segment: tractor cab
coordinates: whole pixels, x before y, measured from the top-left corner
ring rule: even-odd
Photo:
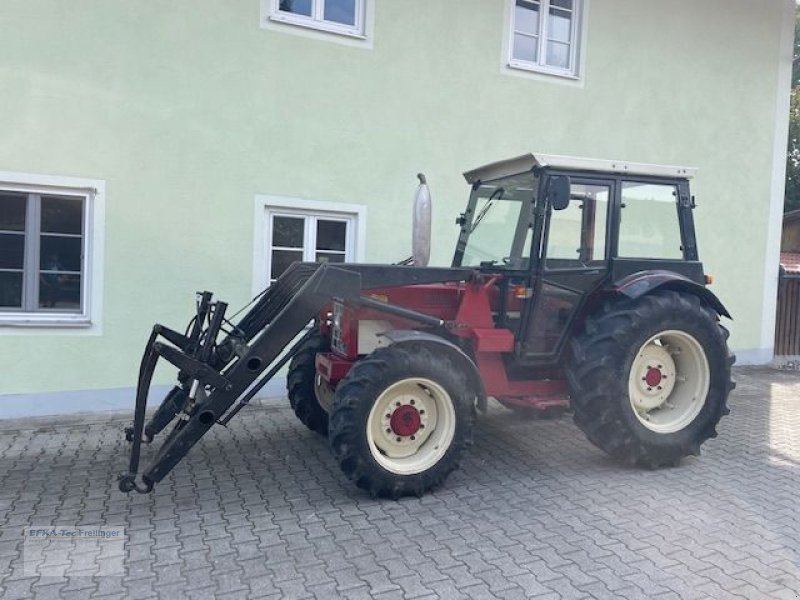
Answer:
[[[498,324],[514,330],[519,358],[527,362],[552,362],[560,358],[571,330],[582,325],[581,315],[606,296],[613,284],[627,286],[630,275],[639,278],[663,270],[701,286],[706,282],[695,241],[689,181],[696,170],[689,168],[557,156],[529,154],[465,172],[464,176],[472,188],[466,209],[457,220],[460,230],[452,267],[468,267],[499,275],[495,318]]]

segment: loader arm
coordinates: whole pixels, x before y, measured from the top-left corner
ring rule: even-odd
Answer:
[[[200,438],[229,411],[237,399],[256,386],[260,389],[292,355],[292,350],[280,357],[289,344],[332,298],[357,299],[361,286],[360,273],[324,264],[316,265],[296,263],[268,288],[251,310],[237,323],[222,341],[215,343],[225,323],[225,303],[212,301],[211,293],[206,292],[199,296],[196,316],[188,334],[180,334],[161,325],[154,326],[140,365],[133,426],[126,430],[126,437],[132,444],[128,471],[119,477],[119,489],[124,492],[136,491],[145,493],[166,476]],[[179,368],[179,384],[168,394],[146,427],[144,422],[147,398],[155,367],[161,357]],[[141,483],[137,482],[142,443],[147,443],[179,414],[178,420],[151,462],[141,473]]]
[[[138,377],[133,425],[126,429],[126,439],[132,444],[128,471],[119,476],[120,491],[147,493],[175,467],[197,441],[215,424],[225,425],[291,359],[311,332],[297,341],[287,350],[288,345],[324,307],[335,299],[368,305],[378,310],[393,314],[399,311],[406,317],[437,325],[444,323],[439,319],[360,296],[362,289],[465,280],[473,273],[470,269],[436,268],[419,268],[406,266],[353,264],[334,266],[327,263],[294,263],[257,300],[251,309],[237,323],[231,323],[225,316],[227,304],[214,300],[210,291],[198,295],[196,314],[184,334],[158,324],[154,326],[142,358]],[[161,357],[178,368],[178,383],[166,396],[149,421],[145,423],[147,398],[156,365]],[[172,429],[138,480],[142,445],[150,442],[173,421]]]

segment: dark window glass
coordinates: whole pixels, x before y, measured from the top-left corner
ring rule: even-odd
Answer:
[[[81,250],[82,242],[81,238],[65,237],[49,235],[41,235],[40,254],[40,269],[48,271],[81,271]]]
[[[565,44],[549,41],[547,45],[547,64],[551,66],[565,69],[569,67],[569,63],[570,59],[569,55],[570,49],[568,44]]]
[[[340,263],[345,262],[345,255],[343,254],[327,252],[317,252],[315,261],[319,262],[323,262]]]
[[[346,245],[346,241],[347,223],[340,221],[329,221],[321,219],[317,221],[317,250],[324,250],[345,251]]]
[[[539,16],[540,8],[539,3],[529,2],[522,0],[517,0],[515,8],[515,18],[514,22],[516,31],[534,35],[538,35],[539,31]]]
[[[349,25],[355,25],[356,19],[356,4],[355,0],[325,0],[324,9],[324,20]]]
[[[298,218],[275,216],[273,219],[273,235],[272,246],[292,248],[302,248],[304,243],[304,226],[305,220],[302,218]]]
[[[573,6],[573,0],[551,0],[551,7],[555,7],[572,10]]]
[[[83,202],[78,198],[74,199],[62,197],[55,197],[41,196],[41,231],[48,233],[81,234],[83,218]]]
[[[536,62],[538,53],[538,37],[523,35],[515,32],[514,37],[514,43],[513,54],[514,58],[530,62]]]
[[[272,250],[271,270],[270,279],[277,279],[294,261],[302,261],[303,257],[303,251]]]
[[[11,233],[0,234],[0,269],[22,269],[24,262],[24,245],[25,237],[23,234]]]
[[[27,196],[18,194],[0,193],[0,230],[11,231],[24,231],[25,227]]]
[[[51,309],[79,311],[81,304],[81,275],[74,274],[52,273],[41,273],[39,285],[39,307],[43,309]]]
[[[311,16],[312,12],[312,0],[281,0],[279,4],[279,9],[284,12],[306,16]]]
[[[582,298],[581,294],[544,283],[540,293],[544,296],[544,301],[538,302],[533,321],[537,325],[529,330],[528,351],[534,353],[546,353],[551,352],[555,349],[560,337],[565,330],[576,305]]]
[[[22,305],[22,288],[23,274],[20,272],[4,272],[0,271],[0,307],[11,308],[20,308]]]

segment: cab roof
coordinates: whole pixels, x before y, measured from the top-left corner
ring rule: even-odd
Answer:
[[[536,167],[549,167],[559,169],[597,172],[602,173],[639,175],[691,179],[697,172],[697,168],[666,165],[660,165],[611,160],[529,153],[513,158],[496,162],[465,172],[464,177],[469,184],[473,184],[478,181],[488,181],[499,178],[529,171]]]

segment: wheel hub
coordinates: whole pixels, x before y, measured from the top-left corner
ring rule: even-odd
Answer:
[[[376,451],[387,460],[407,459],[416,455],[423,449],[423,457],[419,460],[425,460],[424,455],[438,452],[438,443],[427,444],[433,434],[436,438],[439,410],[439,404],[447,397],[441,387],[423,378],[408,378],[390,386],[377,400],[372,410],[369,424],[371,439]]]
[[[653,368],[649,368],[645,377],[645,381],[649,387],[656,387],[661,384],[662,378],[666,377],[659,368]]]
[[[633,376],[636,382],[636,392],[633,399],[635,408],[640,412],[647,412],[660,407],[664,404],[672,391],[675,381],[675,364],[672,357],[665,347],[651,344],[642,348],[634,361],[633,370]]]
[[[646,341],[635,355],[630,369],[628,390],[630,402],[636,417],[647,428],[658,433],[674,433],[684,428],[696,418],[706,401],[710,383],[710,370],[704,349],[698,341],[686,331],[676,330],[665,330]]]
[[[407,404],[396,408],[391,415],[390,420],[390,427],[395,434],[404,437],[413,435],[419,431],[421,423],[421,417],[419,412],[412,404]]]

